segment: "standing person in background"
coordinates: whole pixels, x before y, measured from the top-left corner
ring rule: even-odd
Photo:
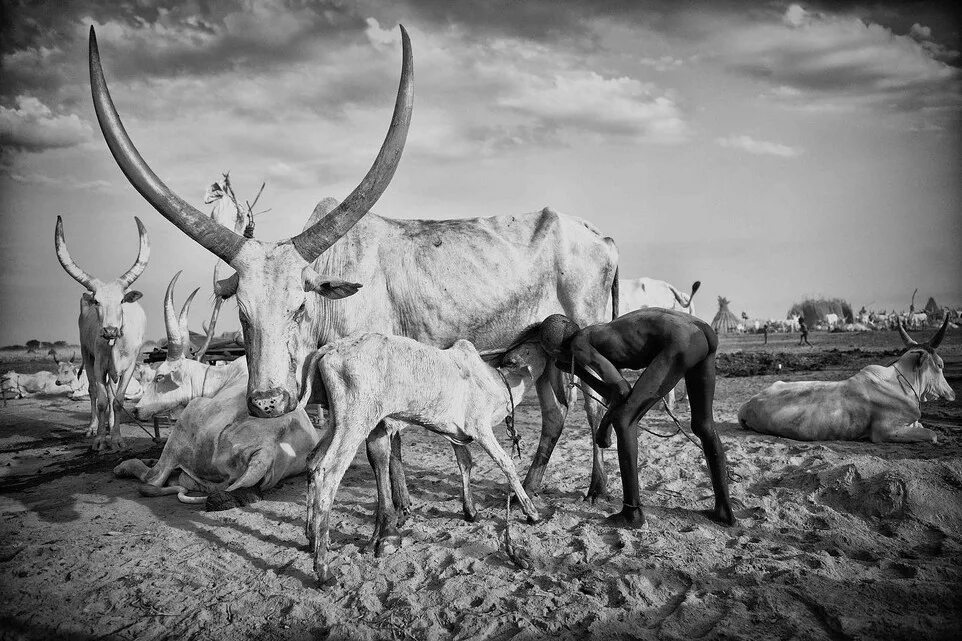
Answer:
[[[799,345],[805,344],[813,348],[813,346],[808,339],[809,332],[805,321],[804,316],[799,316],[799,324],[801,335]]]
[[[768,337],[770,329],[770,324],[769,322],[765,322],[762,328],[764,335],[764,344],[768,344]]]

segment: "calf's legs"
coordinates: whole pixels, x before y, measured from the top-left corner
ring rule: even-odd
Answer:
[[[382,421],[367,437],[367,455],[375,474],[378,498],[375,516],[375,526],[369,545],[374,547],[375,555],[379,557],[400,548],[401,538],[397,528],[397,516],[393,502],[390,475],[391,439]]]
[[[470,484],[470,480],[473,463],[471,454],[469,450],[466,446],[462,445],[453,444],[454,452],[461,472],[463,513],[466,521],[475,522],[477,518],[477,512],[473,500]]]

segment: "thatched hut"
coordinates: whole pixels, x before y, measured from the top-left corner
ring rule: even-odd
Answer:
[[[739,320],[729,308],[730,300],[720,296],[718,298],[719,309],[711,323],[712,329],[718,334],[734,333],[738,331]]]
[[[810,298],[795,304],[787,311],[787,318],[792,318],[798,316],[803,317],[809,327],[813,327],[820,321],[824,321],[827,314],[834,314],[846,323],[853,323],[855,319],[851,305],[845,300],[838,298],[827,299],[823,298]]]
[[[930,297],[928,301],[923,309],[924,313],[925,313],[931,317],[935,316],[940,318],[942,315],[942,309],[937,303],[934,299],[934,297]]]

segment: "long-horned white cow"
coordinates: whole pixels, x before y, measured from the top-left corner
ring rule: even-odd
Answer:
[[[315,569],[322,580],[326,579],[326,558],[330,511],[339,485],[360,444],[367,440],[367,452],[377,479],[378,499],[372,540],[377,556],[400,546],[397,519],[388,485],[391,446],[384,419],[395,418],[399,427],[411,422],[448,438],[453,444],[462,477],[462,499],[465,516],[474,521],[475,510],[470,490],[471,456],[466,445],[476,441],[501,468],[531,521],[539,520],[538,511],[525,492],[509,455],[501,447],[491,428],[513,412],[515,399],[520,399],[527,385],[546,367],[546,354],[532,342],[520,345],[500,357],[500,370],[486,364],[470,341],[458,340],[449,349],[441,350],[404,337],[368,333],[330,343],[319,351],[315,359],[330,412],[331,430],[310,459],[311,477],[308,495],[307,536],[315,550]]]
[[[146,384],[144,394],[133,411],[138,419],[147,420],[159,413],[184,408],[169,436],[159,460],[151,468],[137,458],[126,461],[113,470],[117,476],[133,476],[144,482],[140,492],[151,496],[176,493],[183,502],[195,502],[204,498],[188,499],[184,494],[189,490],[212,492],[220,490],[230,491],[257,485],[262,491],[273,487],[282,479],[305,471],[308,455],[320,439],[303,406],[288,414],[274,418],[255,418],[248,415],[246,402],[247,366],[243,358],[222,366],[203,364],[186,356],[189,341],[187,314],[196,290],[188,298],[178,315],[174,309],[173,290],[180,271],[169,283],[165,297],[164,315],[168,341],[167,359],[154,368],[154,379]],[[177,470],[182,470],[177,479],[172,477]]]
[[[175,194],[154,174],[129,139],[107,90],[93,28],[90,33],[89,61],[93,101],[104,138],[125,176],[153,207],[195,241],[229,264],[237,273],[221,283],[221,295],[236,295],[249,368],[247,403],[252,416],[277,417],[295,409],[303,385],[305,359],[316,347],[363,330],[403,335],[434,346],[447,347],[464,337],[483,350],[505,348],[528,326],[553,313],[562,313],[583,326],[603,321],[607,298],[617,280],[617,251],[613,242],[583,220],[545,210],[527,215],[451,220],[394,220],[367,213],[389,184],[400,159],[413,106],[413,62],[409,38],[402,26],[402,71],[391,126],[370,171],[346,199],[300,234],[275,243],[245,238],[209,218]],[[566,408],[561,374],[552,364],[536,384],[543,412],[542,438],[524,483],[528,491],[537,491],[564,422]],[[607,492],[600,450],[596,448],[589,497]],[[599,405],[585,399],[592,427],[600,421]],[[392,482],[403,477],[400,465],[392,465]],[[364,295],[338,300],[354,295],[363,283]]]
[[[745,429],[800,440],[857,440],[867,438],[874,442],[903,442],[936,441],[936,433],[919,424],[922,401],[943,398],[954,401],[955,395],[943,375],[943,362],[936,351],[944,336],[948,322],[947,316],[940,329],[927,343],[920,344],[909,337],[899,323],[899,331],[908,349],[890,366],[870,365],[846,380],[831,382],[777,382],[750,399],[739,410],[739,422]]]
[[[107,444],[107,430],[111,449],[119,449],[125,446],[119,425],[118,411],[122,408],[127,389],[135,370],[146,327],[146,317],[143,309],[137,301],[142,297],[142,292],[128,289],[143,272],[149,260],[150,248],[146,230],[139,218],[135,218],[139,234],[140,246],[137,260],[121,277],[105,282],[90,275],[74,263],[69,254],[64,236],[62,219],[58,215],[55,232],[55,245],[58,258],[65,271],[88,290],[82,295],[79,321],[81,352],[84,369],[88,378],[91,415],[87,436],[96,435],[92,444],[93,449],[101,451]]]
[[[694,309],[692,303],[693,297],[700,287],[700,281],[696,281],[692,284],[691,291],[687,294],[665,281],[644,277],[634,279],[622,279],[619,285],[620,307],[623,312],[632,311],[648,307],[656,307],[680,311],[694,315]]]

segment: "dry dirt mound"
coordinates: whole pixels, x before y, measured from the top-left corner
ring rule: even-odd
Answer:
[[[872,363],[881,363],[887,358],[893,358],[901,354],[903,350],[897,349],[879,351],[847,350],[832,349],[807,353],[791,352],[745,352],[723,353],[717,356],[716,365],[718,374],[727,377],[743,377],[829,369],[858,369]]]

